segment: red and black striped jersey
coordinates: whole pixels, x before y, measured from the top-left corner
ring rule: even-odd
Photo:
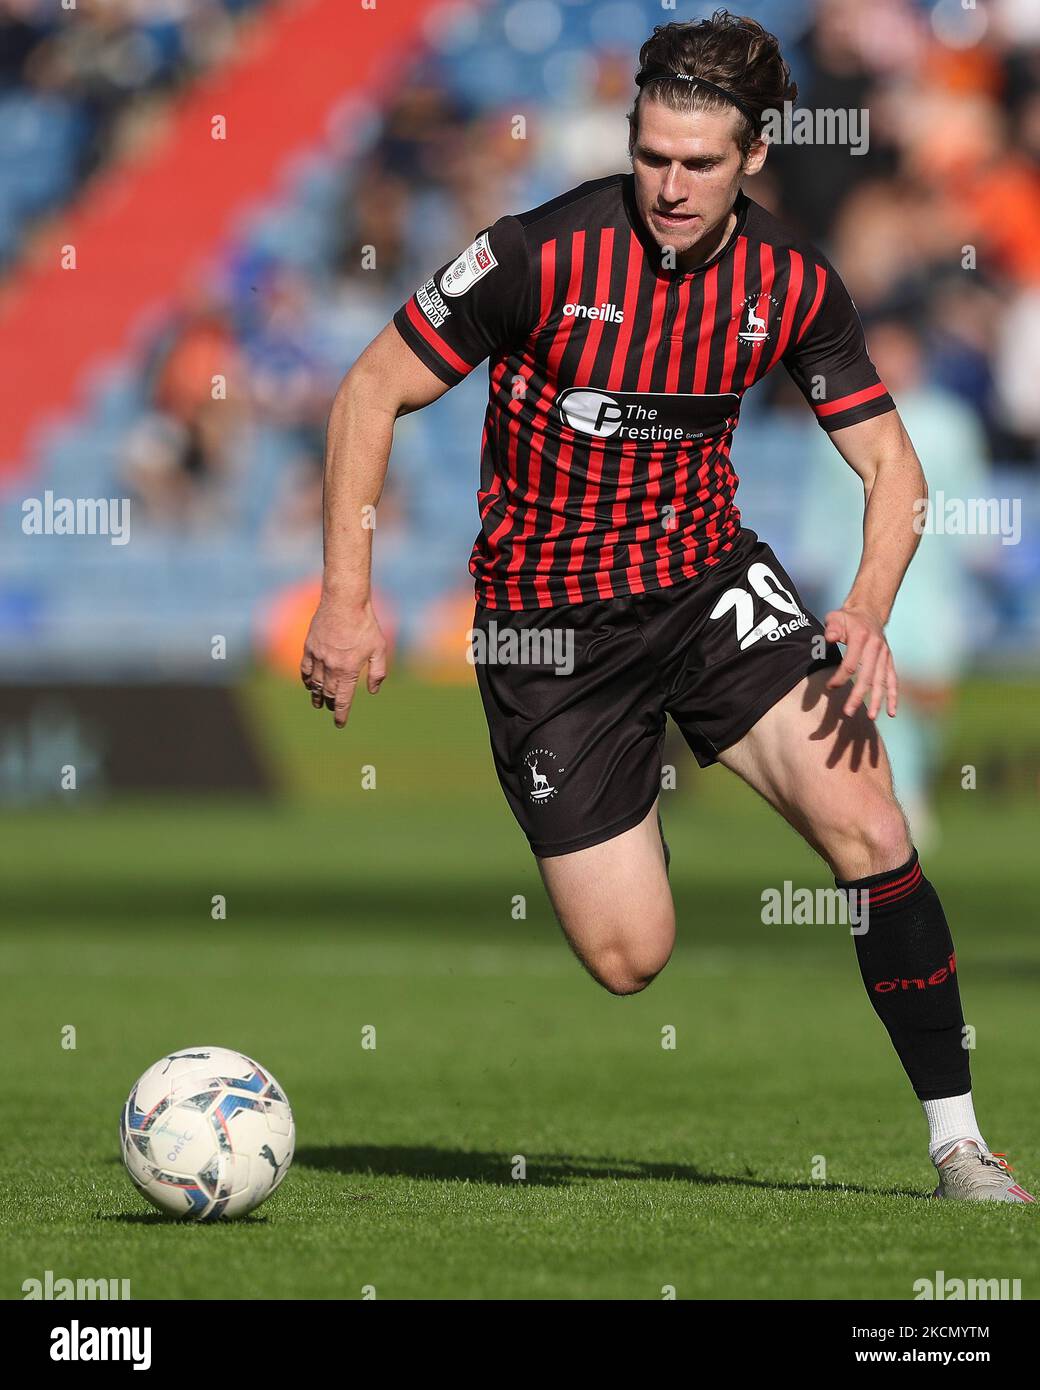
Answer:
[[[454,260],[439,269],[394,315],[394,323],[409,346],[440,379],[454,386],[484,358],[489,358],[489,396],[481,443],[480,530],[469,562],[479,601],[489,607],[542,608],[630,594],[692,580],[732,550],[741,530],[730,446],[744,391],[782,361],[827,431],[864,421],[895,408],[866,351],[862,328],[849,294],[827,260],[741,192],[734,233],[716,255],[691,272],[669,269],[636,207],[631,173],[589,181],[526,213],[502,216]]]

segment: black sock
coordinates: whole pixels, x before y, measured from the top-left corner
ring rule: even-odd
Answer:
[[[967,1052],[963,1045],[963,1020],[951,934],[937,893],[921,871],[916,849],[909,860],[898,869],[852,881],[834,880],[839,889],[857,891],[857,917],[865,910],[866,931],[854,937],[862,977],[874,1009],[885,1026],[919,1100],[934,1100],[966,1093],[972,1087]]]

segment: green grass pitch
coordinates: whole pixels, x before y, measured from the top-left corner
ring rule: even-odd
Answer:
[[[76,802],[0,814],[4,855],[0,1049],[0,1297],[20,1299],[26,1278],[129,1278],[134,1298],[409,1298],[705,1298],[912,1299],[917,1278],[1020,1278],[1025,1299],[1040,1289],[1040,1257],[1032,1208],[933,1203],[921,1110],[863,993],[848,932],[821,926],[763,927],[759,895],[769,885],[829,886],[825,870],[766,808],[719,769],[703,774],[686,758],[664,807],[680,926],[679,945],[665,973],[641,996],[615,1000],[586,977],[559,935],[525,844],[497,790],[475,692],[422,686],[397,672],[376,701],[360,695],[350,730],[338,735],[295,688],[255,678],[242,693],[289,788],[277,804]],[[976,687],[962,700],[954,750],[980,766],[980,789],[946,794],[943,843],[924,863],[943,895],[957,943],[966,1016],[978,1035],[972,1063],[982,1130],[1034,1190],[1039,1179],[1035,801],[999,802],[984,786],[985,751],[1022,743],[1035,691]],[[118,1158],[117,1112],[136,1076],[165,1052],[202,1042],[240,1048],[271,1067],[288,1092],[298,1125],[296,1163],[272,1200],[242,1223],[187,1227],[162,1219],[133,1190]],[[376,767],[376,790],[361,790],[362,764]],[[227,898],[227,920],[211,919],[213,895]],[[62,1049],[63,1026],[76,1027],[76,1049]],[[375,1050],[361,1047],[364,1027],[375,1028]],[[526,918],[513,917],[515,896],[526,897]]]

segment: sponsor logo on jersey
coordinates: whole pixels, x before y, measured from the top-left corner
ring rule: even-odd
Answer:
[[[772,329],[770,322],[770,307],[779,308],[779,303],[773,296],[758,294],[748,296],[743,300],[741,308],[732,318],[743,320],[744,328],[736,334],[740,341],[753,344],[767,341],[771,337]]]
[[[498,264],[489,244],[489,233],[484,233],[473,242],[442,274],[440,281],[440,289],[443,294],[452,297],[461,295],[466,292]]]
[[[570,317],[583,317],[591,319],[600,319],[620,325],[624,319],[624,312],[612,303],[605,302],[599,306],[588,306],[578,303],[568,303],[564,305],[562,311],[563,315]]]
[[[416,298],[420,308],[435,328],[440,328],[450,315],[451,311],[444,303],[431,278],[416,292]]]
[[[620,442],[661,442],[693,440],[722,433],[735,423],[741,401],[735,393],[700,395],[695,394],[604,391],[593,387],[570,387],[557,396],[555,403],[563,424],[574,430],[601,438],[614,437]]]

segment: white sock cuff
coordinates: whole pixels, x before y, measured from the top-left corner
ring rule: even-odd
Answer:
[[[981,1134],[974,1112],[971,1092],[967,1091],[964,1095],[921,1102],[929,1128],[929,1152],[934,1162],[938,1160],[953,1142],[966,1138],[977,1139],[985,1148],[985,1142]]]

